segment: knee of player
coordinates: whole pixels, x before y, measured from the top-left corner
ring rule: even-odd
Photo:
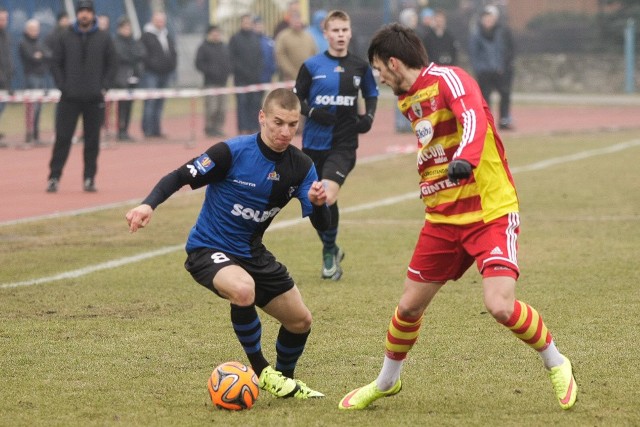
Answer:
[[[399,303],[397,307],[397,312],[398,316],[402,319],[417,319],[422,316],[424,312],[424,308],[418,307],[409,306]]]
[[[245,283],[238,283],[233,289],[230,293],[229,298],[230,302],[236,305],[241,306],[249,306],[255,302],[255,288],[253,284]]]
[[[500,300],[485,301],[485,305],[490,314],[494,317],[495,320],[501,323],[508,321],[511,317],[513,313],[513,301],[510,302],[505,300],[500,299]]]
[[[292,332],[297,333],[304,333],[310,331],[311,327],[313,321],[311,313],[306,309],[306,313],[290,322],[287,328]]]

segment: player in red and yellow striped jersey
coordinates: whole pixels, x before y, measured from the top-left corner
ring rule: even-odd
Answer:
[[[557,350],[552,336],[539,313],[534,308],[515,298],[515,286],[519,273],[517,261],[517,239],[519,232],[518,199],[503,147],[490,111],[475,80],[461,68],[429,64],[425,49],[414,31],[397,24],[391,24],[378,31],[372,40],[368,52],[370,64],[380,73],[380,82],[389,86],[398,97],[399,108],[411,123],[418,140],[417,170],[420,175],[420,192],[425,205],[426,219],[409,265],[403,292],[387,331],[383,366],[376,380],[347,394],[339,403],[339,409],[363,409],[379,398],[397,394],[402,386],[400,378],[403,362],[419,335],[424,312],[435,295],[447,281],[459,279],[474,262],[482,276],[484,303],[491,315],[540,355],[547,370],[560,406],[564,409],[572,408],[576,400],[577,390],[570,361]]]
[[[502,143],[497,133],[489,110],[474,80],[460,68],[438,66],[433,63],[420,70],[416,80],[406,92],[399,95],[398,102],[399,108],[410,121],[418,139],[417,165],[420,176],[421,195],[426,206],[426,218],[429,222],[461,225],[482,221],[487,222],[513,212],[518,212],[518,202],[515,187],[507,165]],[[447,174],[449,162],[454,159],[464,160],[473,167],[473,172],[468,179],[458,183],[450,181]]]

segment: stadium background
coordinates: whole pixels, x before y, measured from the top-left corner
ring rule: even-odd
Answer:
[[[170,139],[162,142],[143,140],[139,124],[143,102],[134,102],[131,133],[140,142],[135,144],[115,144],[112,131],[115,122],[113,108],[109,109],[102,141],[98,193],[88,200],[73,181],[82,171],[82,150],[77,145],[73,148],[66,168],[65,191],[52,198],[42,199],[53,136],[53,105],[44,106],[41,121],[41,137],[45,144],[35,148],[24,143],[28,122],[25,105],[16,99],[9,103],[0,121],[0,130],[8,147],[0,151],[0,194],[4,202],[0,206],[0,223],[38,218],[52,213],[93,208],[142,197],[157,178],[157,171],[175,166],[175,159],[185,159],[211,144],[203,132],[201,77],[193,68],[193,55],[202,39],[208,22],[220,22],[229,36],[236,29],[239,15],[246,12],[261,14],[271,30],[282,15],[288,0],[210,0],[95,0],[97,12],[110,14],[113,31],[116,18],[125,13],[134,14],[140,27],[146,24],[153,8],[165,8],[169,17],[169,24],[178,41],[180,64],[176,75],[177,95],[167,101],[163,127]],[[577,131],[587,132],[608,129],[639,129],[640,97],[625,92],[625,62],[622,37],[624,26],[640,7],[638,0],[618,1],[608,6],[609,0],[573,0],[528,2],[524,0],[502,0],[501,7],[514,30],[518,50],[513,111],[517,129],[502,137],[508,140],[528,135],[542,135]],[[355,39],[352,45],[356,53],[362,54],[372,33],[386,21],[394,19],[402,8],[408,6],[423,7],[426,0],[301,0],[306,15],[320,9],[344,8],[352,15]],[[394,131],[394,97],[386,87],[381,87],[381,99],[372,132],[362,136],[358,159],[414,150],[415,138],[409,134],[399,134]],[[24,22],[33,16],[43,22],[43,36],[53,27],[56,14],[62,10],[73,10],[73,0],[0,0],[0,6],[9,9],[13,47],[17,48]],[[446,7],[450,18],[450,27],[460,39],[462,48],[461,66],[467,67],[464,43],[472,16],[487,2],[482,0],[430,0],[429,7]],[[236,132],[235,97],[230,96],[230,108],[224,131],[230,136]],[[21,91],[21,71],[17,68],[14,83],[17,97]],[[128,173],[137,170],[138,179],[132,182]],[[639,87],[637,71],[633,87]],[[31,173],[24,175],[25,164]],[[136,160],[145,157],[144,165]],[[8,93],[0,91],[0,99]]]
[[[300,0],[306,20],[314,10],[340,8],[352,15],[354,39],[351,47],[356,54],[364,55],[370,37],[379,26],[396,19],[400,10],[405,7],[428,7],[445,9],[449,17],[449,27],[461,44],[461,66],[467,67],[466,44],[470,26],[478,12],[487,3],[498,4],[505,18],[513,29],[517,48],[515,91],[591,92],[616,93],[634,91],[639,82],[637,54],[630,58],[624,56],[624,42],[625,28],[633,21],[640,22],[640,3],[636,0],[566,0],[560,1],[492,0]],[[195,52],[209,21],[221,24],[228,38],[237,28],[240,15],[247,12],[262,15],[268,34],[281,18],[290,0],[95,0],[97,14],[107,14],[111,19],[111,31],[115,32],[115,23],[120,15],[127,14],[132,20],[136,34],[149,19],[152,9],[163,9],[167,11],[169,29],[176,35],[179,51],[179,65],[175,83],[180,87],[199,87],[201,78],[192,65]],[[74,0],[0,0],[0,5],[10,11],[9,30],[11,34],[16,72],[12,87],[19,90],[22,86],[22,70],[17,55],[17,48],[25,21],[33,16],[42,23],[41,35],[45,35],[54,27],[56,14],[64,10],[74,16]],[[639,25],[635,25],[634,34],[638,33]],[[636,42],[633,54],[639,49]]]
[[[193,123],[176,112],[189,103],[176,99],[165,120],[173,141],[124,144],[106,143],[100,157],[99,193],[85,194],[81,188],[82,149],[74,145],[59,194],[44,193],[51,147],[0,150],[0,286],[2,293],[0,372],[0,426],[168,425],[283,426],[294,425],[504,425],[579,425],[618,426],[639,424],[637,350],[639,309],[637,256],[640,203],[637,190],[638,173],[640,96],[623,95],[621,25],[610,39],[590,27],[598,12],[591,7],[579,30],[602,45],[598,50],[569,44],[578,30],[559,37],[570,26],[564,12],[551,14],[544,30],[519,27],[514,7],[526,2],[530,9],[591,2],[511,0],[507,9],[520,44],[515,112],[518,128],[503,135],[522,197],[525,226],[521,259],[526,271],[519,293],[542,309],[563,347],[580,368],[581,402],[574,412],[560,411],[530,351],[486,318],[474,273],[444,290],[429,317],[430,329],[413,353],[405,391],[395,400],[381,403],[375,410],[346,415],[335,409],[338,398],[378,370],[382,335],[420,222],[421,203],[417,200],[413,154],[388,155],[414,150],[415,136],[394,133],[390,94],[386,91],[373,128],[361,141],[359,164],[345,188],[345,242],[349,251],[349,281],[331,289],[320,281],[315,258],[307,256],[320,248],[312,228],[305,224],[286,233],[270,233],[270,246],[292,270],[314,315],[314,335],[299,371],[304,379],[327,393],[327,399],[304,403],[261,398],[256,409],[240,415],[213,410],[207,404],[206,379],[216,363],[238,357],[238,348],[229,344],[227,305],[196,286],[181,267],[184,238],[198,209],[201,193],[178,195],[163,207],[149,232],[132,236],[126,232],[124,212],[139,202],[161,175],[212,143],[201,136],[201,121],[196,123],[200,139],[187,146],[181,138]],[[360,12],[382,17],[381,1],[310,2],[310,8],[342,6],[354,16],[354,28],[364,40],[379,22],[363,22]],[[15,130],[23,106],[9,105],[0,122],[0,131]],[[177,14],[187,2],[165,2],[175,31],[179,29]],[[0,6],[21,8],[63,2],[0,1]],[[202,32],[177,32],[182,48],[193,48],[184,40],[200,40]],[[184,57],[178,79],[185,86],[190,60]],[[383,201],[407,195],[403,202],[375,208]],[[139,23],[146,22],[147,2],[140,2]],[[117,9],[120,0],[97,1],[100,12],[105,4]],[[550,38],[547,46],[526,40]],[[235,132],[232,113],[227,131]],[[267,323],[266,337],[277,330]],[[280,218],[297,217],[292,209]],[[576,8],[570,17],[588,12]],[[123,266],[122,259],[140,260]],[[51,115],[42,124],[51,127]],[[107,271],[95,267],[117,266]]]

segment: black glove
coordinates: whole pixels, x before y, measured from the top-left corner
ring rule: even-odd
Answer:
[[[356,124],[356,129],[358,133],[365,133],[369,131],[371,129],[373,120],[373,116],[371,114],[368,114],[364,115],[358,115],[358,120]]]
[[[312,107],[310,110],[308,116],[311,119],[322,125],[329,126],[334,125],[337,119],[336,115],[332,113],[325,109]]]
[[[460,159],[457,159],[450,162],[448,166],[448,179],[454,184],[458,184],[460,179],[466,179],[470,177],[472,169],[472,165],[468,161]]]

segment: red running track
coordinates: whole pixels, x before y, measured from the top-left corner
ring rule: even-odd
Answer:
[[[82,191],[82,144],[74,145],[62,177],[58,193],[50,194],[45,192],[51,150],[51,146],[20,149],[13,147],[0,149],[0,225],[62,213],[95,208],[127,201],[138,201],[145,197],[155,183],[166,173],[202,152],[217,140],[202,137],[202,121],[199,117],[195,119],[190,118],[166,120],[163,131],[170,135],[188,135],[194,125],[199,136],[191,146],[186,141],[144,141],[128,144],[110,142],[103,145],[98,162],[99,168],[96,179],[97,193],[86,193]],[[514,105],[513,112],[516,122],[516,130],[501,133],[503,140],[508,141],[512,136],[558,133],[610,129],[640,129],[640,102],[633,102],[626,105],[574,105],[532,104]],[[395,134],[393,111],[380,109],[376,117],[372,130],[361,137],[358,159],[391,153],[413,151],[416,139],[410,134]],[[234,113],[229,111],[226,129],[228,135],[236,134]],[[295,140],[296,145],[301,144],[299,135]]]

